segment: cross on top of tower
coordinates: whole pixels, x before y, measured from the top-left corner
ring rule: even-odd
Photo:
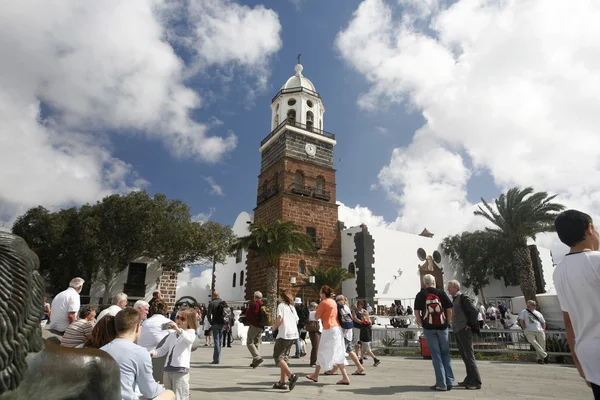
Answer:
[[[300,64],[300,59],[302,54],[300,54],[302,53],[298,54],[297,59],[297,64]]]

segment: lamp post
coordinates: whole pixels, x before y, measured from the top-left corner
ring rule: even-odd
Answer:
[[[304,301],[304,287],[307,286],[311,286],[315,284],[315,276],[310,275],[308,278],[308,282],[301,281],[300,283],[297,283],[297,279],[294,275],[290,278],[290,282],[293,287],[301,287],[301,296],[303,303]]]

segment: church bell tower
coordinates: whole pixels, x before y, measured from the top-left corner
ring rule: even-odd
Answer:
[[[335,135],[324,130],[324,107],[323,102],[313,83],[302,74],[303,66],[298,63],[295,67],[295,74],[289,78],[272,100],[271,107],[271,132],[260,142],[261,166],[258,182],[257,203],[254,213],[254,223],[270,223],[278,219],[284,222],[291,221],[300,226],[312,237],[317,251],[317,256],[285,256],[280,260],[278,288],[290,289],[300,297],[300,288],[289,283],[293,276],[299,284],[307,276],[309,267],[341,267],[341,242],[338,224],[338,207],[336,203],[336,188],[334,162]],[[255,290],[266,292],[267,270],[259,257],[249,257],[247,273],[246,298],[251,299]],[[305,301],[316,298],[317,294],[305,289]]]

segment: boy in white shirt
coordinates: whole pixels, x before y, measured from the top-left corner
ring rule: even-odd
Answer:
[[[555,270],[553,276],[558,297],[563,313],[568,341],[574,361],[580,374],[592,389],[596,400],[600,400],[600,251],[600,236],[594,225],[590,216],[577,210],[567,210],[558,215],[555,221],[555,227],[560,240],[565,244],[570,247],[570,251],[558,265]]]
[[[280,302],[277,308],[277,317],[273,325],[272,329],[278,331],[273,351],[273,356],[276,364],[280,369],[281,373],[279,382],[273,385],[273,388],[280,389],[286,389],[288,388],[285,382],[286,378],[289,378],[289,391],[293,390],[298,379],[297,375],[292,373],[288,365],[285,360],[285,356],[295,342],[299,337],[299,333],[297,328],[297,324],[299,319],[296,310],[293,305],[291,297],[285,290],[281,290],[279,298]]]

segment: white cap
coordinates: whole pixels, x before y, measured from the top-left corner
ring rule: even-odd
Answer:
[[[294,303],[297,304],[302,304],[302,302],[301,298],[296,297]]]

